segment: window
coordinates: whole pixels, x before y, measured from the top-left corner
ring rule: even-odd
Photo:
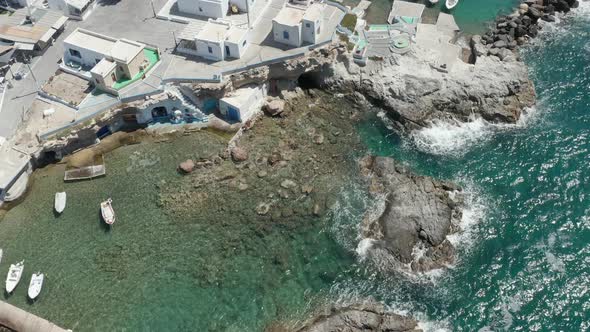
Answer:
[[[98,64],[101,60],[102,59],[95,59],[95,62]]]
[[[320,34],[320,26],[318,26],[317,30],[317,34]]]
[[[210,53],[214,53],[212,51],[212,47],[208,46],[208,52]]]
[[[305,26],[308,28],[310,28],[310,23],[306,23]]]
[[[117,81],[115,73],[112,73],[111,76],[112,81],[116,82]]]
[[[242,46],[245,46],[247,41],[245,39],[242,44]]]
[[[70,55],[78,58],[81,58],[81,55],[79,51],[73,49],[69,49],[69,51]]]
[[[202,12],[203,11],[201,7],[199,7],[199,11]]]
[[[283,31],[283,38],[288,40],[289,38],[289,32],[287,31]]]

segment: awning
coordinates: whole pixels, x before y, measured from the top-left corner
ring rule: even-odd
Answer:
[[[35,45],[33,44],[26,43],[22,43],[16,42],[15,45],[15,47],[19,50],[31,51],[34,50]]]
[[[55,29],[51,28],[38,40],[41,42],[48,43],[53,36],[57,31]]]
[[[53,29],[58,30],[62,28],[64,26],[68,19],[66,16],[61,16],[52,26]]]

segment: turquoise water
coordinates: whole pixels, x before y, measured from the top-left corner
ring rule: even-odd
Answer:
[[[297,223],[259,221],[239,212],[228,218],[226,204],[236,204],[235,188],[228,188],[227,196],[217,197],[214,209],[195,201],[190,218],[179,216],[159,205],[162,189],[180,188],[184,179],[173,170],[180,159],[216,154],[225,139],[209,133],[181,137],[170,143],[147,143],[119,148],[107,156],[107,177],[89,182],[63,184],[63,165],[52,166],[35,173],[32,193],[0,222],[0,245],[5,251],[0,273],[7,271],[9,264],[25,258],[25,275],[39,269],[47,274],[47,282],[40,299],[32,305],[25,300],[26,288],[22,284],[5,300],[77,331],[260,331],[277,320],[303,318],[306,311],[323,298],[347,300],[372,296],[421,319],[426,330],[441,328],[456,331],[585,331],[590,329],[590,246],[590,121],[588,88],[590,84],[590,21],[586,8],[569,21],[568,30],[546,28],[539,42],[524,53],[539,95],[539,105],[516,125],[494,126],[479,120],[464,125],[440,124],[404,139],[393,134],[379,118],[370,117],[358,127],[367,149],[379,155],[393,156],[421,173],[460,182],[469,194],[464,220],[465,232],[453,239],[459,249],[460,258],[455,267],[446,272],[412,279],[378,273],[376,268],[363,262],[355,253],[359,222],[368,202],[361,186],[353,180],[345,182],[330,212],[323,219],[295,218]],[[98,219],[98,201],[112,195],[120,222],[109,233]],[[68,186],[68,209],[58,218],[51,214],[53,193]]]

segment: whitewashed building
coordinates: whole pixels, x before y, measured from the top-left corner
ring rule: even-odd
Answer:
[[[274,41],[295,47],[299,47],[305,43],[315,44],[321,31],[321,25],[326,4],[314,3],[305,9],[300,7],[286,5],[273,20],[273,26],[272,28]]]
[[[125,39],[118,39],[107,36],[86,30],[78,28],[64,40],[64,56],[63,60],[67,65],[78,64],[84,67],[91,67],[90,72],[93,83],[106,90],[111,92],[111,88],[116,81],[126,79],[130,79],[134,77],[149,66],[149,62],[144,52],[145,46],[144,44]]]
[[[229,0],[177,0],[178,10],[182,13],[193,15],[203,16],[207,17],[216,18],[223,18],[227,15],[229,8]]]
[[[62,12],[62,13],[70,18],[78,20],[82,20],[86,18],[91,12],[95,5],[94,0],[47,0],[48,5],[50,9]]]
[[[248,38],[249,30],[239,27],[234,26],[229,22],[221,20],[210,20],[202,27],[197,26],[191,23],[183,31],[180,35],[180,42],[177,48],[177,52],[188,55],[196,55],[212,61],[219,61],[234,58],[240,58],[244,53],[248,46]]]
[[[230,122],[245,122],[250,119],[255,112],[262,106],[265,96],[265,87],[256,86],[254,87],[246,87],[235,90],[231,95],[220,99],[219,106],[220,113]]]

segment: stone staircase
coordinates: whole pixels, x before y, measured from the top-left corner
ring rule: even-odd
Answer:
[[[210,117],[203,113],[191,99],[183,93],[181,89],[176,86],[166,86],[165,91],[171,94],[177,98],[182,102],[183,106],[189,110],[191,114],[194,114],[199,120],[204,122],[208,122]]]

